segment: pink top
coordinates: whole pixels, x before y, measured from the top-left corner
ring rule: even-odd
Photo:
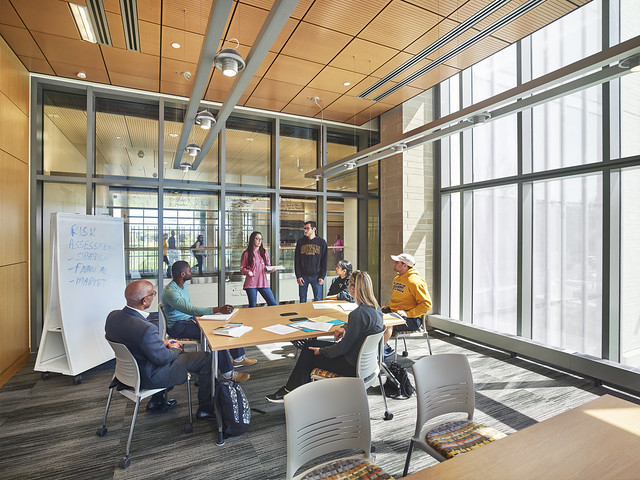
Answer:
[[[241,259],[241,273],[247,276],[246,277],[243,288],[245,289],[250,288],[265,288],[269,286],[265,264],[258,250],[254,250],[252,269],[248,267],[248,251],[243,252]],[[270,261],[268,252],[265,249],[266,265],[270,265]],[[250,270],[254,273],[253,277],[247,275]]]

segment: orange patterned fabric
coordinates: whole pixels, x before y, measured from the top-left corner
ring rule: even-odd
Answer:
[[[448,422],[433,429],[427,432],[426,439],[427,443],[446,458],[451,458],[459,454],[467,452],[502,438],[506,437],[506,435],[492,428],[470,421],[458,421],[456,422]]]
[[[322,479],[327,480],[394,480],[394,477],[385,472],[377,465],[361,459],[346,459],[344,460],[339,460],[315,469],[304,476],[302,480],[318,480]]]
[[[316,376],[327,378],[334,378],[339,377],[339,375],[329,371],[322,369],[318,368],[314,368],[311,372],[310,375],[311,377]]]

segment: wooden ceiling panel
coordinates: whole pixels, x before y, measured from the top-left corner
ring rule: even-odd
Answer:
[[[165,80],[161,78],[160,85],[160,89],[162,93],[188,98],[191,94],[192,90],[192,85]]]
[[[254,76],[245,90],[245,91],[238,101],[238,105],[245,105],[246,102],[250,96],[253,91],[261,80],[258,77]]]
[[[325,108],[334,112],[340,112],[348,114],[352,116],[361,111],[370,107],[373,102],[370,100],[348,95],[342,95],[335,101]]]
[[[212,0],[165,0],[161,2],[163,10],[162,15],[163,26],[169,26],[178,29],[182,29],[203,35],[205,34],[209,16],[211,10]]]
[[[349,71],[354,71],[361,74],[368,75],[380,67],[399,52],[397,50],[363,40],[359,38],[355,38],[336,58],[331,61],[329,65]]]
[[[191,63],[178,61],[167,58],[161,58],[160,68],[161,66],[161,77],[162,81],[168,81],[174,83],[189,85],[190,89],[192,87],[196,71],[197,65]],[[191,72],[191,79],[185,79],[182,73],[186,71]]]
[[[314,117],[319,111],[318,107],[314,104],[310,105],[303,105],[299,104],[289,103],[281,110],[282,112],[294,115],[298,115],[308,117]]]
[[[473,45],[459,54],[453,59],[445,63],[455,68],[464,69],[478,62],[492,54],[508,46],[507,43],[492,37],[488,37]]]
[[[394,0],[376,17],[364,29],[357,37],[401,50],[411,44],[426,31],[432,28],[441,21],[442,17],[408,3],[401,0]]]
[[[422,90],[426,90],[430,88],[434,85],[443,81],[459,72],[460,70],[445,64],[443,64],[416,79],[408,84],[410,86],[416,87]]]
[[[574,10],[576,8],[568,2],[556,3],[545,3],[495,32],[491,35],[509,43],[513,43],[518,40],[536,31],[544,26]]]
[[[283,54],[319,63],[327,63],[332,59],[351,41],[353,37],[321,27],[307,23],[302,21],[280,53]],[[315,48],[308,48],[311,44]]]
[[[320,2],[318,0],[313,4],[304,20],[311,23],[353,36],[359,33],[378,13],[390,0],[352,0],[348,1],[340,0],[324,0]]]
[[[111,72],[126,74],[155,79],[157,84],[159,76],[159,59],[157,56],[147,55],[133,51],[104,47],[102,51],[104,59],[107,69]]]
[[[203,35],[166,26],[162,28],[162,42],[161,49],[163,58],[167,58],[182,62],[186,62],[194,64],[198,63],[201,50],[204,39]],[[170,45],[174,42],[180,43],[180,48],[175,48]]]
[[[303,86],[310,82],[323,68],[323,64],[308,61],[287,56],[281,54],[277,57],[268,70],[265,75],[266,78]]]
[[[19,56],[25,56],[44,60],[44,57],[42,53],[26,28],[22,28],[3,24],[0,24],[0,34],[4,39],[8,45],[12,46],[14,53]]]
[[[339,98],[341,95],[338,93],[321,90],[316,88],[306,87],[295,96],[291,101],[291,103],[304,106],[311,106],[316,111],[313,113],[320,113],[320,109],[311,99],[315,97],[319,98],[318,102],[321,107],[325,108]]]
[[[356,96],[373,85],[375,83],[381,79],[373,76],[370,76],[365,78],[360,82],[351,88],[347,93],[349,95]],[[371,98],[385,90],[398,83],[394,81],[390,81],[381,88],[373,92],[366,98]]]
[[[286,23],[282,30],[270,48],[271,52],[279,53],[280,51],[289,39],[291,35],[294,30],[298,25],[300,21],[295,19],[289,18]]]
[[[158,78],[153,78],[137,76],[129,74],[110,72],[109,76],[112,84],[115,85],[148,91],[155,92],[159,92],[159,82]]]
[[[381,100],[380,103],[386,104],[390,106],[394,106],[404,102],[418,95],[424,91],[424,89],[410,86],[405,86]]]
[[[378,69],[371,74],[378,78],[382,78],[412,58],[412,56],[404,52],[400,52],[392,58],[382,66]]]
[[[250,98],[246,103],[247,106],[250,106],[253,97],[269,100],[273,100],[279,102],[283,102],[283,106],[298,94],[302,90],[301,86],[280,81],[273,80],[268,78],[263,78],[253,92]]]
[[[263,9],[240,3],[237,7],[234,13],[227,33],[226,34],[226,39],[236,38],[241,44],[249,46],[253,45],[268,15],[269,11]],[[225,44],[224,47],[230,47],[235,48],[234,44]]]
[[[23,56],[19,56],[20,60],[28,71],[34,73],[40,73],[44,74],[55,75],[55,73],[47,61],[43,58],[36,58]]]
[[[50,35],[62,36],[79,40],[80,37],[67,2],[58,0],[22,0],[11,2],[28,29],[33,32],[45,32]]]
[[[55,70],[56,75],[69,78],[78,79],[77,74],[79,72],[85,72],[87,81],[109,84],[109,79],[105,68],[102,62],[96,65],[94,64],[90,66],[86,64],[76,63],[67,63],[58,61],[52,64],[52,68]]]
[[[302,18],[305,14],[314,0],[300,0],[292,13],[291,17],[298,20]],[[275,0],[239,0],[241,3],[250,5],[261,8],[267,10],[271,10]]]
[[[325,111],[324,115],[324,119],[330,121],[341,122],[345,122],[354,115],[353,114],[332,110],[330,109]]]
[[[108,26],[111,38],[112,46],[119,49],[126,49],[126,46],[122,21],[122,17],[118,11],[118,13],[106,12]]]
[[[364,79],[364,75],[350,71],[328,66],[323,69],[307,86],[338,93],[345,93],[350,90],[351,86],[355,85]],[[350,85],[344,85],[345,82],[349,82]]]
[[[79,41],[66,37],[37,32],[32,32],[35,40],[39,47],[55,69],[55,63],[62,62],[72,64],[86,65],[89,68],[96,68],[101,65],[104,69],[99,46],[89,42]]]
[[[9,0],[0,0],[0,24],[7,25],[24,28],[24,24],[16,12],[12,4]]]
[[[159,56],[160,54],[160,45],[161,27],[157,24],[144,21],[139,21],[139,33],[141,53]]]
[[[430,46],[436,41],[460,24],[449,19],[445,19],[433,28],[426,32],[415,41],[404,49],[407,52],[413,55],[417,54],[426,48]],[[435,54],[431,54],[432,57]]]
[[[221,102],[225,100],[234,82],[235,77],[227,77],[223,75],[221,71],[214,69],[210,78],[209,84],[204,98],[211,101]]]
[[[459,8],[467,2],[470,1],[486,5],[494,0],[439,0],[435,1],[431,0],[404,0],[410,3],[430,11],[441,16],[448,16],[456,13]]]

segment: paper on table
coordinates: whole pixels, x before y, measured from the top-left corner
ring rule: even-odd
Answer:
[[[305,321],[301,322],[295,323],[295,327],[300,329],[304,328],[312,330],[316,330],[326,332],[330,330],[334,325],[329,323],[321,323],[310,321]]]
[[[336,304],[324,303],[313,303],[314,310],[315,309],[334,309],[336,308]]]
[[[289,326],[278,324],[270,326],[266,327],[262,327],[264,328],[262,329],[279,335],[283,335],[287,334],[294,333],[298,330],[297,329],[289,327]]]
[[[228,321],[238,310],[237,309],[228,314],[219,314],[203,315],[199,317],[200,319],[205,320],[207,320]]]
[[[341,307],[344,311],[349,312],[350,312],[356,309],[359,306],[355,303],[338,303],[340,304],[336,304]]]
[[[332,322],[334,319],[334,317],[331,317],[324,315],[316,317],[310,318],[309,317],[309,321],[315,322],[324,323]]]
[[[284,266],[278,265],[274,266],[266,266],[267,273],[268,272],[272,272],[278,270],[285,270]]]
[[[226,327],[219,327],[213,330],[212,333],[217,335],[221,335],[233,337],[239,337],[248,332],[252,330],[252,327],[240,324],[236,327],[234,323]]]

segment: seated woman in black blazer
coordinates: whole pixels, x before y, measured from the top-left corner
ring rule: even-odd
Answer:
[[[310,381],[310,372],[315,368],[325,369],[342,376],[355,377],[359,352],[366,337],[384,330],[382,313],[374,295],[372,282],[368,273],[355,271],[350,278],[349,289],[358,306],[348,317],[348,324],[333,331],[337,342],[315,341],[309,343],[313,346],[304,347],[287,383],[273,394],[266,396],[267,400],[274,403],[283,403],[284,396],[294,389]]]
[[[334,299],[351,302],[355,301],[349,291],[349,281],[352,271],[352,264],[344,259],[338,262],[335,271],[338,276],[332,282],[327,295],[326,299]]]

